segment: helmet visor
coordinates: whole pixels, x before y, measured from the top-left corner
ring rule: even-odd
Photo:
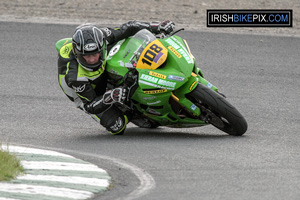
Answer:
[[[77,61],[84,67],[94,71],[99,69],[99,67],[101,67],[103,63],[103,52],[102,50],[99,52],[87,53],[83,54],[79,52],[77,52]]]

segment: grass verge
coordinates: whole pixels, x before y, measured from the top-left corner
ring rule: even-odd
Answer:
[[[18,175],[24,173],[24,169],[21,164],[19,159],[14,155],[2,149],[1,144],[0,145],[0,181],[9,181],[16,178]]]

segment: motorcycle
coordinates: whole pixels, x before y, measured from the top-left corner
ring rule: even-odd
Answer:
[[[237,109],[228,102],[223,94],[218,91],[218,88],[205,79],[202,72],[198,67],[186,41],[179,36],[175,35],[179,30],[168,35],[161,34],[160,36],[156,36],[144,28],[133,36],[118,42],[110,49],[106,59],[106,70],[108,74],[111,87],[127,86],[129,92],[126,101],[122,104],[118,104],[119,108],[133,115],[132,122],[141,127],[155,128],[159,126],[164,126],[176,128],[197,127],[205,126],[209,124],[230,135],[239,136],[243,135],[247,129],[247,122]],[[56,45],[57,51],[71,39],[59,40]],[[135,123],[144,119],[146,126],[139,125],[142,123]]]

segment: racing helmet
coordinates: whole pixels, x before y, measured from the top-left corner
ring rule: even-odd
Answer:
[[[107,54],[106,45],[106,41],[104,38],[102,31],[94,25],[92,24],[82,24],[75,29],[74,34],[72,38],[73,51],[76,59],[79,64],[84,68],[89,71],[96,71],[102,66]],[[85,60],[83,56],[95,54],[100,52],[100,55],[99,59],[96,63],[92,64],[90,64]]]

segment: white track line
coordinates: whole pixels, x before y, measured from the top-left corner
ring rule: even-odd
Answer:
[[[132,164],[130,164],[120,159],[99,155],[98,154],[84,153],[71,150],[59,149],[55,149],[53,150],[69,152],[73,154],[83,155],[86,156],[102,159],[107,160],[122,168],[124,168],[131,172],[139,179],[140,183],[139,187],[126,196],[119,198],[115,200],[133,200],[141,197],[147,194],[151,190],[155,188],[156,184],[154,178],[147,172],[145,170],[138,167]]]

